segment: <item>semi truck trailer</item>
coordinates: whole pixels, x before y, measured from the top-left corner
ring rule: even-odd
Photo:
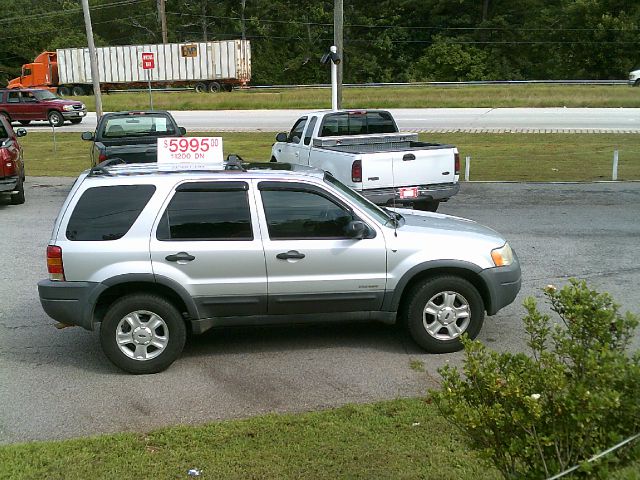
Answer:
[[[95,50],[101,90],[110,90],[147,87],[150,81],[153,88],[176,87],[190,87],[199,92],[210,92],[229,91],[235,86],[246,86],[251,77],[251,50],[249,40],[232,40],[226,41],[100,47]],[[42,53],[31,63],[23,65],[21,76],[10,81],[7,88],[44,88],[60,95],[84,95],[92,93],[93,85],[88,48],[68,48]]]

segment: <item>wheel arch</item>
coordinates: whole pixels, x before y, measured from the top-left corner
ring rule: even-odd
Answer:
[[[198,318],[198,311],[195,303],[187,291],[179,284],[168,278],[155,276],[151,274],[126,274],[106,280],[102,284],[103,288],[99,289],[93,302],[92,325],[101,322],[110,305],[118,298],[130,294],[141,293],[156,294],[168,300],[185,316],[192,318]]]
[[[434,261],[415,266],[406,273],[399,281],[393,292],[389,292],[385,298],[383,310],[397,311],[401,316],[406,306],[406,299],[415,286],[429,279],[441,276],[456,276],[464,279],[468,281],[476,288],[484,303],[485,311],[489,312],[492,311],[492,302],[490,290],[480,275],[482,269],[476,265],[467,262],[459,261]]]

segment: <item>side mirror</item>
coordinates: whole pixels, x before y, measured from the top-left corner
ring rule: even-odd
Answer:
[[[364,222],[357,220],[353,220],[349,222],[345,228],[345,233],[348,238],[357,239],[362,239],[366,237],[369,231],[367,226]]]
[[[27,135],[27,130],[23,128],[18,128],[15,133],[17,137],[22,137],[26,135]]]
[[[93,132],[83,132],[81,135],[82,140],[89,141],[90,141],[94,140],[94,136]]]
[[[180,130],[181,135],[186,135],[187,132],[185,127],[179,127],[179,132]]]
[[[279,142],[287,142],[288,138],[288,137],[287,133],[283,132],[281,132],[276,135],[276,141]]]

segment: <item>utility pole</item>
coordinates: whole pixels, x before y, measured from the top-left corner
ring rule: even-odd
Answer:
[[[158,15],[161,26],[162,36],[162,40],[163,44],[168,44],[167,27],[166,15],[165,6],[165,0],[157,0]]]
[[[345,56],[343,49],[343,0],[334,0],[334,44],[337,49],[337,53],[341,60],[337,67],[337,107],[338,109],[342,108],[342,94],[343,72],[343,68]]]
[[[102,104],[99,75],[97,63],[97,59],[94,41],[91,21],[88,0],[82,0],[82,5],[85,23],[86,32],[89,51],[91,72],[96,108],[96,114],[98,121],[103,113]]]
[[[246,4],[246,0],[241,0],[241,36],[242,40],[246,40],[246,23],[245,14]]]

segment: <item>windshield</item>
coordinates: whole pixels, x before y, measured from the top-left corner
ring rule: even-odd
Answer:
[[[330,174],[326,173],[324,176],[324,181],[328,183],[350,198],[355,203],[381,224],[386,225],[390,222],[396,223],[396,216],[386,212],[379,207],[350,188],[343,184]]]
[[[108,119],[105,124],[103,132],[103,137],[108,138],[118,138],[134,136],[160,136],[175,135],[176,133],[174,128],[166,116],[150,114],[137,114],[135,115],[119,116]]]
[[[58,99],[59,97],[49,91],[45,90],[35,90],[31,92],[35,98],[41,101],[45,100],[49,100]]]

